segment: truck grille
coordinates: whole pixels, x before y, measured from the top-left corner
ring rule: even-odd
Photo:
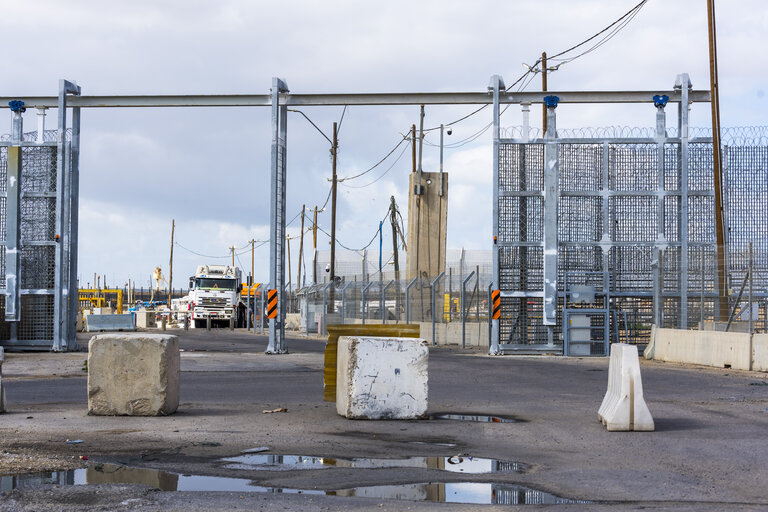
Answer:
[[[227,299],[225,298],[205,297],[201,297],[199,305],[204,306],[227,306]]]

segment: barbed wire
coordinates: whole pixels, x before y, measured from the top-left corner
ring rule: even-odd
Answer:
[[[656,138],[656,129],[652,127],[607,126],[603,127],[558,128],[557,132],[558,138]],[[768,146],[768,126],[742,126],[721,128],[721,140],[724,145],[743,146]],[[510,126],[501,129],[501,137],[508,139],[524,139],[524,126]],[[702,138],[712,138],[712,129],[708,127],[689,127],[689,139]],[[528,140],[542,138],[542,130],[538,127],[528,127]],[[667,137],[678,138],[677,127],[668,127],[666,131]]]
[[[58,142],[58,130],[44,130],[43,135],[43,142]],[[28,132],[23,132],[22,141],[27,142],[36,142],[37,138],[37,131],[32,131]],[[8,142],[12,140],[11,134],[0,134],[0,141],[4,142]],[[65,133],[65,140],[71,140],[72,131],[69,127]]]

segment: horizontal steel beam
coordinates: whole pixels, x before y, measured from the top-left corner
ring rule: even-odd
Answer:
[[[339,106],[343,105],[360,106],[393,105],[457,105],[462,104],[483,105],[492,103],[492,94],[483,92],[446,92],[442,93],[383,93],[319,94],[281,94],[280,104],[295,107],[308,106]],[[271,106],[271,97],[266,95],[154,95],[70,96],[66,104],[71,107],[96,108],[177,107],[234,107]],[[672,103],[680,101],[680,91],[564,91],[501,93],[501,104],[528,104],[543,103],[544,96],[551,95],[558,96],[560,103],[652,103],[654,95],[667,95]],[[58,104],[58,98],[53,96],[12,96],[0,98],[0,108],[7,108],[10,100],[23,100],[27,108],[55,108]],[[706,90],[689,92],[689,99],[694,102],[710,102],[710,93]]]

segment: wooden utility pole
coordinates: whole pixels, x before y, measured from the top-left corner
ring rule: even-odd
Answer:
[[[175,224],[175,219],[172,219],[171,245],[170,248],[169,274],[168,287],[169,287],[168,294],[168,298],[167,305],[170,310],[170,306],[171,308],[172,290],[173,266],[173,250],[174,246]]]
[[[726,269],[726,245],[724,225],[724,207],[722,187],[722,166],[720,120],[718,71],[717,62],[715,4],[715,0],[707,0],[709,52],[710,64],[710,84],[713,148],[713,162],[714,180],[717,263],[719,315],[719,321],[727,321],[729,314],[728,287]],[[689,108],[685,104],[682,108]]]
[[[296,282],[298,291],[301,286],[301,273],[302,267],[303,249],[304,227],[305,209],[305,205],[302,205],[301,220],[300,242],[299,251],[298,263],[297,280]]]
[[[547,91],[547,57],[546,52],[542,52],[541,60],[542,78],[542,91],[545,92]],[[546,136],[547,126],[547,108],[545,104],[542,104],[542,119],[543,125],[542,137]]]
[[[313,225],[312,229],[313,235],[313,269],[312,273],[313,279],[313,284],[318,284],[317,277],[317,217],[318,209],[317,204],[313,210]]]
[[[399,267],[399,263],[397,243],[397,231],[398,231],[396,215],[397,215],[397,208],[394,196],[391,196],[390,217],[392,229],[393,257],[394,262],[395,280],[400,281]]]
[[[337,164],[337,150],[338,146],[337,131],[337,123],[333,122],[333,136],[331,152],[332,156],[332,178],[331,201],[331,238],[330,261],[330,281],[333,282],[335,277],[335,253],[336,237],[335,233],[336,223],[337,179],[337,174],[336,170]]]

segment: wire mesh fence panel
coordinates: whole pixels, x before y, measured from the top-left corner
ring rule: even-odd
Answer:
[[[54,144],[37,146],[26,146],[21,148],[21,171],[19,179],[20,200],[17,214],[20,218],[18,248],[20,254],[17,281],[19,287],[21,314],[14,332],[13,323],[3,321],[0,325],[0,337],[4,340],[23,345],[51,344],[54,334],[54,303],[56,264],[56,228],[57,206],[56,202],[57,158],[57,149]],[[6,288],[6,255],[8,208],[8,198],[3,196],[0,200],[0,236],[3,244],[0,250],[0,286]],[[0,148],[0,194],[7,195],[8,148],[4,146]],[[5,303],[4,296],[0,306],[4,321]]]

